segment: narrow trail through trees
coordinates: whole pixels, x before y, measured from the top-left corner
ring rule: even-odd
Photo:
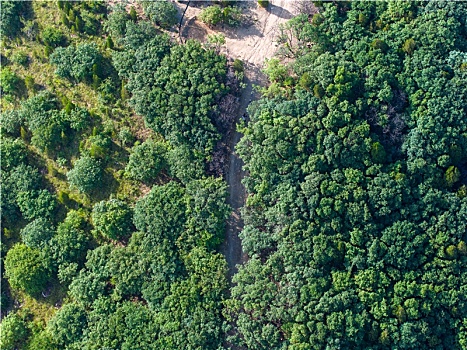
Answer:
[[[248,1],[243,4],[247,24],[243,25],[238,28],[221,30],[217,28],[212,29],[197,20],[201,8],[191,7],[184,9],[185,25],[180,28],[181,36],[185,39],[193,38],[204,42],[209,34],[216,33],[218,29],[225,35],[226,43],[223,50],[227,56],[234,59],[238,58],[244,62],[245,72],[245,81],[246,86],[242,91],[236,118],[236,124],[245,113],[250,102],[260,96],[253,89],[253,85],[265,86],[267,82],[263,73],[261,72],[265,59],[273,57],[276,50],[275,40],[279,32],[279,26],[293,16],[294,0],[271,0],[267,9],[260,8],[255,1]],[[245,175],[243,168],[243,162],[235,152],[235,147],[242,136],[236,129],[234,124],[228,138],[229,155],[228,169],[225,177],[229,187],[229,195],[227,201],[233,210],[231,215],[227,222],[225,239],[220,250],[224,254],[228,264],[230,281],[237,270],[237,265],[244,263],[248,258],[242,251],[241,241],[239,235],[243,228],[243,222],[240,211],[246,200],[246,192],[242,182]]]

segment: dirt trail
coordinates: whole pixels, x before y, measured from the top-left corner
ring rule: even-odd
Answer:
[[[271,0],[267,9],[260,8],[256,1],[246,1],[242,3],[243,11],[248,22],[237,29],[219,28],[212,29],[200,22],[196,18],[202,8],[191,7],[187,9],[181,34],[184,39],[194,38],[204,42],[207,35],[220,32],[225,35],[226,43],[222,50],[228,57],[241,59],[244,63],[245,71],[245,87],[242,92],[236,118],[236,123],[244,114],[250,102],[260,96],[253,91],[253,85],[265,86],[267,82],[266,78],[261,71],[266,58],[272,58],[276,50],[275,41],[280,25],[293,17],[293,7],[294,0]],[[243,162],[235,152],[235,147],[242,135],[233,129],[230,133],[228,145],[230,152],[229,166],[226,178],[229,188],[228,204],[233,208],[232,214],[228,220],[227,224],[225,240],[221,247],[221,252],[225,255],[228,265],[230,278],[236,273],[238,264],[244,263],[248,257],[243,253],[239,234],[243,228],[243,221],[240,214],[240,209],[245,204],[246,196],[246,191],[241,181],[244,177]]]

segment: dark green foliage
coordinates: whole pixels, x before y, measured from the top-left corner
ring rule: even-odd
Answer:
[[[27,154],[27,150],[25,144],[21,140],[17,139],[12,139],[4,137],[0,139],[1,145],[0,149],[1,169],[4,171],[9,171],[15,167],[23,163],[26,159]]]
[[[7,253],[4,261],[5,275],[11,287],[15,289],[23,291],[31,295],[38,295],[45,287],[48,281],[49,276],[49,272],[45,266],[44,258],[43,258],[38,250],[30,248],[23,244],[19,243],[11,248]]]
[[[224,93],[225,88],[222,82],[225,78],[226,70],[226,60],[211,51],[205,51],[199,43],[189,40],[185,45],[173,47],[169,55],[165,56],[155,74],[151,74],[154,78],[153,83],[149,83],[150,91],[145,84],[142,87],[141,80],[136,81],[144,71],[139,72],[131,77],[128,88],[133,94],[131,102],[137,112],[145,116],[147,123],[156,131],[161,133],[176,146],[190,145],[195,158],[203,159],[212,151],[214,144],[218,137],[216,130],[211,120],[211,115],[210,111],[219,97]],[[168,74],[168,72],[177,72],[177,74]]]
[[[66,43],[66,36],[59,30],[54,27],[45,27],[41,32],[41,39],[44,44],[45,45],[50,47],[55,48],[59,46],[64,46]]]
[[[114,40],[118,40],[124,36],[126,31],[126,25],[130,17],[123,6],[121,4],[117,4],[116,6],[112,8],[112,12],[109,14],[104,26],[107,32],[112,36]]]
[[[86,325],[86,316],[83,308],[75,304],[66,304],[60,309],[48,323],[47,328],[55,343],[62,348],[67,348],[79,340]]]
[[[143,2],[143,6],[145,14],[156,24],[163,28],[169,28],[173,26],[178,22],[177,17],[177,9],[174,4],[166,0],[156,1]]]
[[[137,202],[134,211],[134,223],[137,229],[141,231],[161,234],[162,236],[156,238],[159,240],[167,239],[174,241],[179,235],[186,219],[186,205],[184,199],[184,189],[178,184],[172,182],[163,186],[154,186],[149,194]],[[165,215],[166,212],[171,212],[170,216]]]
[[[89,238],[86,235],[85,231],[86,225],[82,213],[73,210],[68,212],[65,220],[61,223],[58,226],[56,234],[49,240],[49,244],[45,249],[46,255],[52,262],[53,266],[58,267],[63,264],[68,263],[76,263],[80,264],[83,262],[88,245]]]
[[[19,216],[19,210],[17,201],[17,197],[22,193],[26,193],[40,189],[41,181],[40,175],[37,170],[24,164],[20,164],[8,172],[3,170],[1,173],[2,183],[1,192],[2,190],[1,202],[2,220],[7,220],[13,223]]]
[[[100,235],[113,240],[118,240],[127,236],[130,234],[132,226],[132,212],[126,203],[115,199],[112,199],[96,203],[93,208],[91,217],[95,232]]]
[[[67,173],[67,178],[69,182],[71,187],[78,189],[78,191],[88,194],[98,187],[101,186],[103,177],[103,172],[100,161],[97,160],[89,156],[83,156],[76,161],[72,170]]]
[[[37,248],[39,249],[45,247],[50,239],[54,233],[54,229],[51,222],[41,216],[26,225],[21,231],[21,238],[24,244],[31,248]]]
[[[160,172],[166,167],[166,162],[165,157],[167,150],[166,146],[164,144],[148,139],[140,145],[134,147],[131,154],[127,165],[125,171],[128,177],[135,180],[147,183],[151,183],[155,181]]]
[[[20,31],[23,26],[21,19],[24,18],[29,17],[31,12],[31,3],[27,1],[1,1],[0,34],[1,37],[5,37],[12,38],[19,34]]]
[[[22,346],[26,342],[30,332],[25,321],[16,313],[10,312],[7,316],[3,318],[0,327],[0,348],[4,350],[13,350],[17,349]]]
[[[50,55],[50,62],[56,66],[56,74],[63,78],[71,79],[77,82],[85,82],[89,83],[92,81],[94,65],[101,66],[103,58],[95,43],[90,44],[84,43],[85,44],[80,44],[75,47],[71,46],[64,48],[59,47]]]
[[[36,191],[22,191],[18,193],[16,198],[18,206],[24,218],[29,220],[33,220],[39,218],[50,218],[52,217],[57,205],[56,200],[48,190],[43,189]]]
[[[467,305],[464,297],[467,205],[463,183],[465,179],[465,142],[467,96],[465,87],[467,82],[462,66],[465,61],[465,4],[458,8],[444,3],[382,2],[321,3],[321,10],[310,22],[306,15],[294,18],[288,24],[298,43],[293,49],[296,59],[289,69],[300,77],[308,74],[306,86],[314,87],[312,92],[302,88],[304,84],[286,92],[270,93],[250,109],[250,122],[242,131],[244,136],[237,147],[248,175],[244,180],[248,195],[243,214],[245,226],[241,234],[243,248],[250,258],[235,277],[227,310],[238,328],[235,344],[250,349],[463,349],[467,345],[464,320],[467,314]],[[288,73],[278,74],[278,64],[270,64],[265,70],[278,83]]]

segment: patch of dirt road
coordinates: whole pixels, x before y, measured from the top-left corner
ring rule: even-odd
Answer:
[[[194,38],[204,43],[208,34],[221,33],[225,35],[226,43],[221,50],[228,57],[234,59],[238,58],[244,62],[246,87],[242,91],[239,106],[236,117],[236,123],[244,115],[250,102],[260,96],[253,91],[253,85],[265,86],[268,81],[261,71],[265,60],[274,56],[276,49],[275,40],[279,32],[279,26],[294,16],[294,0],[271,0],[267,9],[259,7],[256,1],[244,1],[241,5],[247,22],[236,29],[217,27],[211,28],[197,20],[201,7],[188,7],[181,27],[181,36],[184,40]],[[239,234],[243,228],[243,221],[239,209],[244,206],[246,198],[246,191],[241,181],[244,177],[243,162],[235,152],[235,147],[242,136],[236,129],[230,131],[228,145],[230,152],[230,156],[226,178],[229,188],[228,204],[232,207],[233,211],[227,223],[225,239],[220,251],[225,255],[229,269],[229,276],[232,277],[237,272],[237,265],[246,262],[248,257],[243,252]],[[185,6],[178,5],[183,13]]]

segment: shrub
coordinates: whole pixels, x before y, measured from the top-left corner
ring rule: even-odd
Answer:
[[[103,176],[103,172],[99,161],[93,158],[88,156],[84,156],[77,160],[74,165],[74,168],[67,173],[67,178],[71,186],[77,189],[81,192],[85,193],[89,193],[101,184]]]
[[[66,36],[59,30],[53,27],[46,27],[41,33],[41,39],[44,44],[45,45],[54,48],[66,45]]]
[[[2,321],[0,324],[0,349],[7,350],[14,350],[22,347],[20,346],[25,343],[27,339],[29,334],[29,330],[26,323],[18,314],[14,313],[9,313]]]
[[[49,277],[49,273],[44,265],[43,258],[40,253],[39,250],[28,247],[24,244],[18,243],[11,248],[6,255],[4,264],[5,270],[5,275],[13,289],[21,290],[31,295],[37,295],[44,289]]]
[[[125,202],[115,199],[109,199],[111,200],[98,202],[93,208],[91,217],[94,227],[94,232],[110,239],[117,240],[129,235],[131,231],[132,223],[132,213],[129,207]]]
[[[210,26],[212,26],[216,25],[222,21],[223,21],[223,13],[220,7],[218,6],[209,6],[201,11],[200,16],[200,20]]]
[[[177,23],[177,9],[172,3],[165,0],[146,2],[144,8],[145,14],[148,15],[153,22],[161,27],[165,28],[169,28]]]
[[[260,5],[263,8],[267,8],[269,5],[269,1],[267,0],[258,0],[259,7]]]
[[[36,219],[25,226],[20,232],[22,240],[24,244],[31,248],[43,248],[51,238],[54,234],[54,230],[51,223],[46,219],[41,217]]]
[[[143,182],[149,182],[154,181],[157,176],[166,164],[165,158],[166,148],[162,143],[156,143],[150,139],[139,145],[134,147],[132,153],[130,154],[129,161],[125,169],[127,176],[132,179]]]
[[[5,67],[1,70],[0,75],[0,83],[1,93],[6,95],[10,95],[14,94],[18,91],[20,82],[21,81],[19,77],[12,71],[7,67]]]
[[[20,65],[25,66],[28,64],[29,60],[29,56],[24,52],[23,52],[19,51],[21,52],[16,52],[11,58],[12,62],[16,63]]]

